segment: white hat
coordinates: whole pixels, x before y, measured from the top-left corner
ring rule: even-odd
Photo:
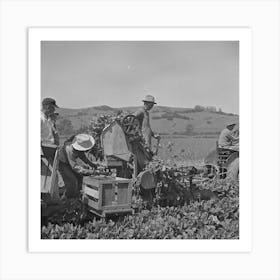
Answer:
[[[155,103],[155,98],[151,95],[146,95],[142,101],[144,102],[148,102],[156,104],[158,103]]]
[[[89,150],[94,146],[95,142],[94,138],[91,136],[87,134],[80,134],[76,135],[72,144],[73,148],[78,151],[85,151]]]

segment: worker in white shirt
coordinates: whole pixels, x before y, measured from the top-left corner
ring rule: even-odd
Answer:
[[[235,123],[231,123],[226,126],[226,127],[221,133],[219,137],[218,144],[219,148],[230,149],[230,150],[239,151],[239,136],[237,132],[239,131],[233,129],[238,125]]]
[[[58,108],[58,107],[55,100],[51,98],[46,98],[42,100],[41,119],[41,144],[43,145],[47,144],[48,145],[57,145],[55,138],[55,129],[53,121],[50,116],[54,114],[56,108]]]
[[[59,115],[59,113],[55,112],[51,114],[50,117],[51,120],[53,125],[53,131],[54,143],[55,145],[59,145],[59,135],[56,125],[57,119]]]
[[[45,157],[51,165],[52,165],[59,142],[59,138],[56,130],[54,124],[53,120],[51,116],[55,113],[55,109],[58,108],[58,107],[55,100],[51,98],[44,98],[42,102],[41,115],[41,156]]]

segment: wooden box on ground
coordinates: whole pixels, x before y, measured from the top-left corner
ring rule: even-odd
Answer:
[[[102,177],[96,176],[94,177],[88,176],[83,178],[83,189],[87,204],[90,211],[99,216],[104,217],[109,214],[120,213],[125,212],[129,212],[133,213],[133,209],[131,208],[132,188],[132,183],[131,179],[122,178],[118,177],[115,178],[111,177]]]

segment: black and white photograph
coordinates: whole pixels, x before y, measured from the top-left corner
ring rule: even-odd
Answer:
[[[65,279],[69,280],[110,279],[126,280],[133,279],[179,280],[186,279],[257,279],[279,280],[279,181],[280,101],[279,90],[280,2],[263,0],[151,1],[86,1],[70,0],[58,1],[2,0],[0,4],[0,129],[1,133],[0,182],[0,279]]]
[[[280,99],[279,90],[280,2],[263,0],[151,1],[120,1],[70,0],[58,1],[2,0],[0,4],[0,155],[0,279],[65,279],[69,280],[110,279],[126,280],[135,279],[175,280],[190,279],[234,279],[279,280],[279,228],[279,143]]]
[[[40,42],[41,94],[41,239],[209,239],[240,239],[239,224],[239,141],[242,136],[239,132],[239,40],[192,41],[143,41],[48,41],[44,40]]]

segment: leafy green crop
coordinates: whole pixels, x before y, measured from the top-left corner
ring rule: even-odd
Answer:
[[[238,239],[239,237],[239,187],[237,183],[222,181],[209,185],[209,189],[216,192],[220,198],[219,200],[196,201],[184,206],[160,207],[161,206],[154,207],[150,210],[145,209],[133,215],[128,215],[121,219],[105,221],[104,219],[95,219],[82,225],[75,223],[67,222],[61,225],[50,223],[42,227],[41,234],[41,239]]]
[[[84,207],[79,200],[70,200],[58,211],[54,211],[48,218],[48,223],[41,227],[41,239],[239,239],[239,183],[207,177],[203,172],[191,166],[182,171],[177,165],[167,165],[163,160],[154,160],[147,167],[154,175],[156,186],[154,199],[148,210],[145,203],[137,195],[137,183],[134,187],[134,200],[135,214],[108,220],[95,218],[86,222],[83,217]],[[114,119],[112,116],[102,116],[92,123],[89,131],[96,139],[100,139],[100,134],[104,127]],[[97,141],[95,154],[102,160],[101,144]],[[116,117],[121,119],[120,115]]]

